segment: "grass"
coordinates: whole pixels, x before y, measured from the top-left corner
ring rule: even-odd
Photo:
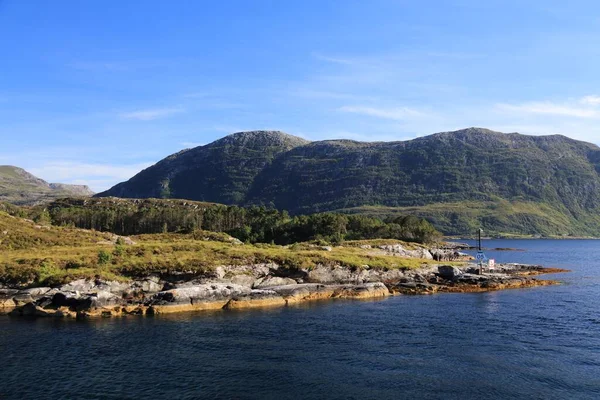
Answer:
[[[561,207],[548,204],[528,201],[509,201],[499,198],[495,198],[490,201],[467,201],[443,203],[435,203],[421,206],[403,207],[368,206],[338,210],[342,212],[362,214],[382,218],[389,216],[410,214],[427,219],[437,229],[447,235],[460,236],[466,236],[473,235],[479,228],[483,228],[486,235],[498,237],[547,237],[552,238],[567,237],[600,236],[600,215],[593,212],[580,211],[577,215]]]
[[[409,249],[417,245],[393,240],[355,241],[334,247],[330,251],[314,244],[302,243],[289,246],[236,244],[227,235],[208,232],[197,232],[190,234],[164,234],[132,236],[134,244],[126,245],[116,241],[116,236],[107,233],[60,227],[43,227],[29,221],[0,212],[0,282],[33,286],[46,285],[56,285],[80,278],[100,278],[112,280],[126,280],[151,274],[176,273],[201,274],[221,265],[243,265],[263,263],[275,263],[290,269],[311,269],[318,265],[339,265],[355,269],[368,267],[385,269],[402,268],[415,268],[433,261],[384,255],[358,247],[362,244],[378,245],[398,243]]]

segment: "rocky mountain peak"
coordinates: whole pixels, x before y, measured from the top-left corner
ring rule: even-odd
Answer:
[[[290,148],[311,143],[307,140],[281,131],[267,130],[252,130],[233,133],[213,143],[218,144],[250,144],[258,146],[284,146]]]

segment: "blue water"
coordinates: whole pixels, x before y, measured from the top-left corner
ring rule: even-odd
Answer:
[[[450,399],[600,399],[600,241],[503,240],[484,242],[485,247],[513,247],[527,250],[523,252],[485,252],[498,260],[540,264],[572,269],[572,273],[551,275],[565,284],[558,286],[477,294],[442,294],[430,296],[399,296],[376,301],[333,301],[271,310],[203,313],[151,318],[135,317],[86,321],[12,319],[0,316],[0,399],[84,398],[88,399],[187,398],[284,399],[364,399],[387,398]]]

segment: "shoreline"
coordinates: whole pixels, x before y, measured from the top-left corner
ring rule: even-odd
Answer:
[[[0,315],[36,317],[72,318],[79,319],[102,317],[122,317],[130,315],[154,316],[153,315],[215,310],[241,310],[274,307],[284,307],[319,300],[348,299],[374,299],[397,295],[428,295],[438,293],[476,293],[512,289],[557,285],[559,281],[533,278],[545,274],[570,272],[562,269],[520,264],[500,264],[497,269],[501,272],[477,274],[473,264],[460,268],[450,265],[429,266],[410,270],[394,270],[388,271],[368,270],[356,271],[343,267],[319,267],[309,271],[300,271],[294,276],[289,271],[274,265],[233,266],[221,267],[220,278],[202,276],[174,283],[157,276],[150,276],[127,283],[96,280],[80,280],[55,288],[38,288],[20,289],[0,288]]]

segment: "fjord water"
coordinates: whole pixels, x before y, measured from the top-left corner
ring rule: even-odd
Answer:
[[[1,399],[61,398],[114,399],[157,398],[234,398],[238,399],[333,398],[348,399],[381,398],[596,399],[600,397],[600,240],[503,240],[484,242],[485,247],[518,248],[526,251],[486,251],[488,256],[502,262],[519,262],[571,269],[571,273],[547,276],[565,282],[559,286],[474,294],[441,294],[430,296],[399,296],[376,301],[344,301],[322,302],[296,307],[240,312],[221,312],[81,321],[34,320],[0,317],[0,337]]]

